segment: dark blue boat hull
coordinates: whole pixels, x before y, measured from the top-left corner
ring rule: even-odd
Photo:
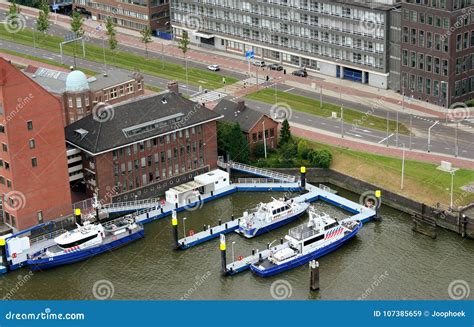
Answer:
[[[65,254],[54,257],[41,259],[31,259],[27,261],[27,263],[33,271],[44,270],[67,264],[75,263],[114,249],[144,237],[144,231],[142,228],[141,230],[106,244],[91,248],[75,252]]]
[[[358,226],[350,233],[345,236],[336,242],[331,244],[312,253],[310,253],[290,261],[284,264],[274,266],[269,269],[261,270],[256,267],[259,263],[250,266],[250,269],[256,274],[261,277],[269,277],[302,265],[325,255],[337,249],[341,246],[346,242],[356,235],[362,226],[361,221]]]

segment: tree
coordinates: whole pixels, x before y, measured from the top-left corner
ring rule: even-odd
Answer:
[[[145,48],[146,56],[148,56],[148,52],[147,45],[152,42],[152,32],[150,27],[148,26],[146,27],[140,31],[141,35],[141,41],[145,44]]]
[[[231,125],[225,123],[219,122],[217,124],[217,132],[218,150],[220,154],[224,154],[224,155],[229,152],[229,132],[231,128]]]
[[[264,142],[258,142],[253,148],[252,154],[254,158],[258,159],[259,158],[264,158],[265,156],[265,145],[262,143]]]
[[[190,41],[189,39],[188,32],[183,30],[181,39],[178,42],[178,48],[182,51],[185,63],[186,77],[186,85],[188,85],[188,67],[187,63],[186,54],[188,52],[189,48]]]
[[[311,151],[309,155],[309,159],[312,165],[313,165],[319,168],[329,168],[332,162],[332,154],[327,150],[324,149],[322,150]]]
[[[281,146],[280,151],[281,157],[284,162],[292,162],[294,158],[296,158],[298,153],[298,149],[297,145],[294,141],[290,139],[289,141],[285,143]]]
[[[287,119],[285,119],[282,124],[282,129],[281,127],[280,133],[279,146],[282,146],[290,141],[292,138],[290,127],[289,123]]]
[[[298,143],[297,151],[298,153],[298,157],[305,160],[308,159],[308,156],[311,150],[306,140],[300,140]]]
[[[82,37],[84,34],[83,24],[84,20],[79,12],[75,11],[73,13],[71,22],[70,27],[72,32],[74,32],[77,37]]]
[[[117,48],[118,42],[116,38],[116,35],[115,26],[113,22],[111,17],[107,17],[105,25],[106,29],[106,35],[107,35],[109,39],[108,38],[109,47],[111,50],[115,50]]]
[[[49,6],[47,2],[43,0],[40,5],[40,9],[38,18],[37,19],[37,30],[43,33],[43,34],[46,33],[50,26],[49,17]]]

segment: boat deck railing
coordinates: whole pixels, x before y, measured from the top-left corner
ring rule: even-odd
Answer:
[[[238,178],[237,182],[240,184],[263,184],[265,183],[270,184],[274,183],[281,184],[282,182],[285,183],[290,183],[292,182],[285,181],[279,180],[281,179],[269,178]]]
[[[111,213],[116,212],[125,211],[140,210],[148,208],[153,208],[159,206],[160,202],[160,198],[150,198],[152,199],[139,200],[123,202],[114,203],[103,205],[101,209],[104,211]]]
[[[218,166],[224,168],[230,167],[229,168],[265,177],[275,179],[279,181],[291,182],[295,182],[298,180],[297,177],[290,175],[281,173],[266,169],[256,167],[240,163],[230,161],[226,163],[221,160],[218,160]]]
[[[50,233],[44,234],[37,237],[33,238],[30,239],[30,244],[38,243],[38,242],[52,239],[59,235],[67,231],[64,229],[60,229]]]
[[[314,228],[309,228],[305,225],[301,225],[290,229],[288,233],[289,236],[298,240],[302,240],[312,236],[319,232],[313,229]]]

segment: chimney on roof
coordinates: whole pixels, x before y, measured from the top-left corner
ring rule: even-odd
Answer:
[[[169,83],[168,81],[167,87],[169,91],[179,94],[179,85],[177,81],[170,81]]]
[[[237,103],[236,110],[235,108],[236,112],[240,112],[244,111],[245,107],[246,107],[245,102],[244,100],[239,100]]]

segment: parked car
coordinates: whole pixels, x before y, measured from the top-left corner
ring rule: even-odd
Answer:
[[[307,70],[301,69],[299,70],[294,71],[293,70],[292,75],[300,77],[307,77],[308,75],[306,71]]]
[[[283,66],[279,64],[273,63],[275,64],[272,64],[268,66],[270,70],[282,71],[283,70]]]
[[[259,67],[263,67],[265,66],[265,62],[261,60],[255,60],[251,63],[255,66]]]
[[[219,71],[220,69],[219,65],[214,65],[216,64],[212,65],[211,65],[207,67],[209,69],[207,70],[215,71]]]

